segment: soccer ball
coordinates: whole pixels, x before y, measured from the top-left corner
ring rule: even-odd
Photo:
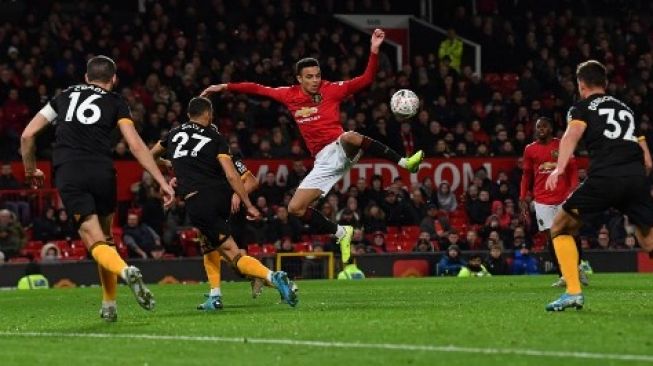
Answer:
[[[390,106],[392,111],[398,118],[403,119],[409,118],[415,115],[419,108],[419,99],[417,95],[412,91],[407,89],[401,89],[394,93],[392,97],[390,102]]]

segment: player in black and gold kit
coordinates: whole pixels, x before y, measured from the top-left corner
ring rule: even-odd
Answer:
[[[291,306],[297,305],[296,293],[292,289],[293,285],[284,271],[273,272],[264,266],[255,258],[241,254],[231,234],[230,217],[231,213],[232,193],[236,193],[245,205],[248,216],[254,219],[259,217],[260,213],[250,201],[230,154],[227,142],[212,123],[213,109],[209,99],[201,97],[191,99],[188,105],[188,113],[189,121],[171,130],[166,139],[162,140],[152,150],[153,156],[158,156],[166,152],[176,174],[178,193],[185,201],[191,224],[200,230],[203,236],[202,250],[205,257],[217,249],[243,275],[264,280],[274,285],[279,291],[283,299]],[[210,296],[202,310],[214,310],[221,307],[219,296]]]
[[[78,228],[80,236],[98,264],[103,293],[101,317],[107,321],[116,321],[117,276],[122,277],[132,290],[140,306],[151,311],[155,303],[152,294],[144,285],[140,271],[136,267],[127,265],[118,254],[111,241],[111,227],[116,199],[116,174],[111,156],[111,133],[118,126],[132,153],[159,184],[164,194],[164,205],[171,205],[174,199],[174,190],[165,180],[134,127],[129,108],[124,100],[117,94],[110,91],[116,83],[116,65],[109,57],[97,56],[87,62],[86,84],[73,85],[57,95],[39,111],[24,130],[21,141],[21,149],[27,180],[37,189],[43,182],[43,173],[35,167],[35,136],[50,124],[55,128],[55,139],[53,160],[54,180],[66,210]]]
[[[568,125],[560,144],[557,166],[546,181],[546,189],[555,189],[558,177],[563,173],[581,137],[589,153],[590,161],[587,179],[572,193],[554,219],[551,233],[563,276],[567,284],[567,291],[560,298],[546,306],[547,311],[560,311],[570,307],[581,309],[584,304],[584,297],[581,291],[577,268],[578,252],[572,236],[582,224],[582,218],[601,213],[612,206],[627,216],[636,226],[636,236],[641,246],[651,254],[653,249],[653,199],[650,194],[650,186],[647,181],[647,176],[653,166],[649,150],[643,137],[639,137],[634,114],[630,107],[618,99],[605,94],[607,79],[605,67],[597,61],[592,60],[579,64],[576,73],[579,92],[582,100],[571,107],[567,115]]]

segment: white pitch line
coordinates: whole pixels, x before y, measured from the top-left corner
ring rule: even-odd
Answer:
[[[164,340],[198,342],[269,344],[274,345],[304,346],[323,348],[360,349],[370,349],[431,352],[481,354],[514,355],[520,356],[566,358],[587,359],[653,362],[653,355],[615,354],[584,352],[550,351],[527,349],[495,348],[467,347],[461,347],[453,345],[442,346],[382,343],[357,343],[322,341],[236,337],[199,336],[134,334],[88,333],[27,332],[10,332],[0,331],[0,336],[41,337],[96,338],[113,338],[155,340]]]

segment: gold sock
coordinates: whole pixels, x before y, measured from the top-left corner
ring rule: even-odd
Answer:
[[[579,254],[574,239],[571,235],[559,235],[553,239],[553,243],[558,259],[563,277],[566,282],[568,294],[578,294],[582,293],[579,278],[578,262]]]
[[[203,256],[204,266],[211,289],[220,287],[221,279],[221,254],[217,251],[213,251]]]
[[[237,267],[240,272],[244,275],[257,278],[266,279],[270,270],[266,267],[257,259],[249,256],[242,256],[237,263]]]
[[[127,265],[114,248],[110,246],[105,242],[100,241],[94,244],[91,248],[91,254],[98,264],[108,271],[118,276],[121,276],[123,270]]]
[[[103,301],[115,301],[117,297],[117,288],[118,276],[102,267],[102,266],[98,264],[98,270],[102,289],[103,297]]]

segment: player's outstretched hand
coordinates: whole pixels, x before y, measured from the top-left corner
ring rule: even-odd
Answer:
[[[561,172],[556,167],[550,174],[546,181],[545,188],[548,190],[552,191],[556,188],[559,176],[560,176]]]
[[[237,213],[240,209],[241,201],[240,197],[236,194],[235,193],[232,195],[231,208],[231,213],[233,214]]]
[[[209,94],[222,92],[223,91],[227,89],[227,84],[216,84],[208,87],[203,91],[202,90],[201,96],[204,97],[208,96]]]
[[[261,217],[261,215],[259,211],[255,206],[251,205],[252,206],[247,207],[247,219],[252,220],[259,220]]]
[[[375,29],[373,33],[372,32],[371,43],[371,49],[373,53],[378,53],[380,45],[382,44],[385,38],[385,34],[383,30],[379,29]]]
[[[166,209],[170,208],[173,204],[175,199],[175,192],[173,188],[172,188],[170,184],[166,183],[167,184],[161,185],[161,191],[163,195],[163,201],[165,210]]]
[[[25,175],[26,182],[28,183],[29,187],[33,189],[37,189],[42,188],[44,184],[45,176],[43,172],[39,169],[37,169],[33,172],[26,172]]]

